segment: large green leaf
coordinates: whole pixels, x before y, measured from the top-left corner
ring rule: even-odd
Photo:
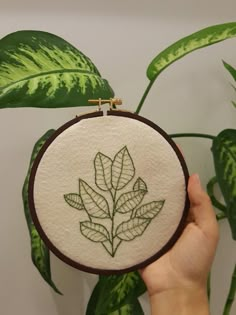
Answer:
[[[236,129],[226,129],[221,132],[213,141],[212,151],[213,153],[215,167],[217,179],[226,203],[226,213],[229,223],[231,227],[233,237],[236,241]]]
[[[236,22],[221,24],[205,28],[188,36],[181,39],[170,46],[164,50],[154,58],[148,67],[147,72],[147,76],[150,81],[154,81],[161,72],[170,65],[187,54],[193,51],[216,43],[236,36]]]
[[[113,91],[106,80],[102,78],[96,67],[91,60],[70,44],[63,39],[55,35],[46,32],[36,31],[19,31],[8,35],[0,40],[0,108],[13,107],[47,107],[52,108],[61,107],[84,106],[92,105],[88,103],[88,98],[110,98],[114,96]]]
[[[31,157],[30,164],[26,178],[24,184],[22,192],[23,201],[24,205],[24,210],[26,219],[31,241],[31,254],[32,260],[34,264],[44,279],[57,293],[62,294],[56,287],[52,280],[51,276],[50,261],[50,256],[49,251],[39,235],[36,229],[32,220],[29,208],[28,198],[29,180],[31,169],[34,161],[39,151],[45,142],[54,132],[54,130],[50,130],[44,134],[36,143],[33,150]]]
[[[87,309],[86,315],[103,315],[112,314],[122,309],[127,304],[135,306],[137,298],[141,295],[146,291],[146,287],[138,272],[131,272],[126,274],[121,275],[101,276],[97,284],[94,289],[88,304]],[[137,315],[143,313],[138,313],[138,309],[137,312],[133,311],[132,315]],[[124,314],[131,314],[129,313],[121,313]],[[109,295],[106,293],[109,292]]]

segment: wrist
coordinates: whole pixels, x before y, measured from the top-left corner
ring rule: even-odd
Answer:
[[[197,287],[195,288],[179,288],[167,290],[151,295],[150,296],[150,300],[152,312],[152,315],[173,315],[171,314],[186,315],[192,314],[199,315],[210,315],[207,295],[206,288],[202,287]]]

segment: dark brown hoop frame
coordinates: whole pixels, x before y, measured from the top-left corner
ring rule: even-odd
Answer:
[[[31,216],[37,230],[46,245],[59,259],[77,269],[90,273],[107,275],[114,274],[120,274],[140,269],[155,261],[168,251],[175,243],[183,231],[188,213],[189,207],[189,201],[187,193],[187,186],[189,175],[187,167],[183,157],[180,151],[172,139],[158,126],[146,118],[130,112],[111,110],[106,112],[108,116],[119,116],[126,117],[130,119],[134,119],[148,125],[162,135],[171,146],[175,152],[180,162],[184,175],[185,179],[186,195],[185,206],[183,210],[183,215],[175,232],[166,244],[156,254],[142,262],[131,267],[118,270],[106,269],[106,270],[89,267],[81,264],[64,255],[61,251],[57,249],[47,236],[41,226],[36,213],[34,201],[34,182],[36,173],[40,162],[47,149],[56,138],[64,131],[68,128],[84,119],[86,119],[103,116],[103,112],[99,111],[79,116],[66,123],[58,129],[55,132],[44,144],[38,154],[34,162],[29,179],[29,188],[28,197]]]

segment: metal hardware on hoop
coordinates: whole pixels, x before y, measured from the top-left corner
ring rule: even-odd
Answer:
[[[110,110],[112,110],[115,105],[122,105],[122,99],[118,98],[103,99],[99,98],[100,99],[89,99],[88,102],[92,104],[97,104],[98,106],[98,111],[102,110],[101,109],[101,105],[108,103],[109,103]]]

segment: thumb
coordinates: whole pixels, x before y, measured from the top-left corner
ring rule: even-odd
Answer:
[[[206,192],[203,190],[198,174],[193,174],[189,179],[188,187],[188,191],[190,203],[190,212],[194,219],[194,221],[204,233],[208,235],[208,234],[213,232],[217,234],[218,232],[218,225],[216,219],[215,213],[212,206],[210,199]]]

